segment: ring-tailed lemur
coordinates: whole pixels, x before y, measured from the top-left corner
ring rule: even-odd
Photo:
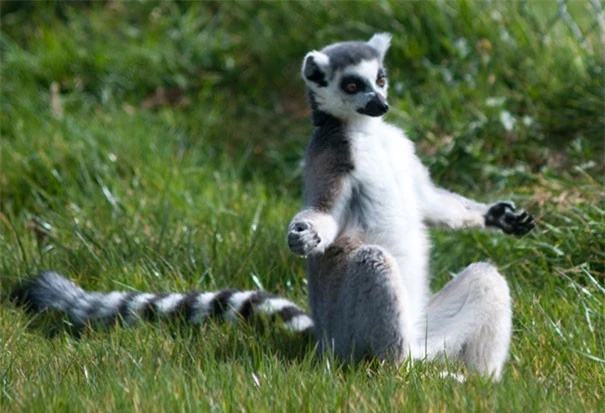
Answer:
[[[278,315],[288,329],[297,332],[311,331],[313,324],[311,318],[301,309],[289,300],[272,295],[260,290],[252,291],[238,291],[227,289],[214,292],[163,293],[159,294],[115,291],[107,293],[86,291],[56,272],[45,271],[26,281],[11,293],[14,302],[32,312],[39,312],[49,309],[57,310],[67,314],[76,329],[92,324],[99,325],[110,325],[120,322],[130,324],[140,319],[149,320],[176,318],[194,324],[202,324],[210,319],[225,318],[232,321],[245,320],[256,314]]]
[[[387,80],[382,63],[390,42],[389,34],[377,34],[368,42],[338,43],[306,55],[301,71],[309,93],[315,128],[306,156],[305,177],[305,208],[294,217],[288,229],[288,244],[294,253],[308,257],[309,302],[312,312],[312,319],[292,302],[260,291],[232,291],[157,294],[116,292],[87,292],[55,272],[44,272],[25,283],[12,294],[17,302],[36,312],[51,308],[67,313],[75,325],[80,327],[93,322],[106,324],[179,315],[192,323],[201,323],[212,317],[246,318],[255,313],[277,314],[294,331],[314,331],[321,347],[348,359],[371,355],[398,363],[409,354],[418,358],[433,358],[440,355],[459,356],[469,367],[498,379],[507,354],[511,333],[511,310],[507,283],[492,265],[484,263],[472,264],[431,299],[428,284],[428,242],[425,223],[452,227],[497,227],[510,234],[523,235],[533,228],[533,218],[526,213],[515,214],[511,201],[485,205],[435,187],[426,170],[414,153],[414,147],[401,130],[384,122],[381,117],[389,108],[386,100]]]
[[[534,227],[534,218],[525,212],[516,214],[513,202],[499,202],[488,205],[473,201],[435,186],[402,130],[383,121],[382,117],[387,111],[387,78],[383,63],[391,38],[389,34],[376,34],[367,42],[348,42],[332,44],[319,51],[312,51],[303,59],[302,74],[308,90],[315,129],[306,153],[304,207],[289,224],[288,240],[290,248],[296,254],[307,257],[309,301],[319,346],[346,358],[358,359],[368,354],[397,363],[407,356],[431,359],[443,355],[462,359],[469,368],[498,380],[507,355],[511,336],[512,315],[508,284],[495,267],[487,263],[476,263],[468,267],[434,296],[430,294],[428,268],[429,244],[426,225],[439,225],[451,228],[496,227],[508,234],[524,235]]]

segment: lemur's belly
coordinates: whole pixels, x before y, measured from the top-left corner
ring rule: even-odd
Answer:
[[[429,242],[426,230],[418,213],[411,208],[409,203],[405,206],[386,196],[381,199],[381,208],[376,208],[376,205],[366,206],[361,205],[357,207],[362,211],[360,215],[352,217],[350,230],[361,236],[365,244],[377,245],[383,248],[393,256],[398,265],[398,270],[402,278],[407,291],[411,312],[421,318],[429,295],[428,274]]]
[[[355,168],[352,174],[352,195],[347,226],[359,232],[366,244],[379,245],[389,252],[396,260],[407,291],[412,313],[421,317],[429,296],[428,281],[428,269],[429,243],[412,174],[410,170],[414,155],[409,142],[404,137],[396,136],[381,140],[358,139],[353,146]]]

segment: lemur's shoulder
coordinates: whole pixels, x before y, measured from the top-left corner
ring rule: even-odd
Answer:
[[[339,174],[351,172],[354,168],[351,152],[351,139],[343,125],[338,119],[328,117],[326,121],[319,125],[316,124],[306,151],[305,167],[308,172],[320,170],[329,171],[334,174]]]

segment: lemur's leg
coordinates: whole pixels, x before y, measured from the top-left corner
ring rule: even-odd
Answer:
[[[449,357],[459,357],[469,369],[474,370],[498,380],[508,353],[512,330],[511,302],[508,284],[493,265],[486,263],[475,263],[465,269],[432,298],[428,305],[424,328],[424,336],[420,342],[429,359],[445,354]]]
[[[324,256],[323,269],[338,270],[324,275],[324,280],[330,279],[329,284],[319,282],[316,287],[324,289],[319,294],[310,290],[312,306],[324,306],[314,313],[321,346],[325,349],[331,349],[337,355],[347,360],[357,360],[369,355],[398,364],[410,354],[408,329],[410,325],[406,309],[407,303],[407,294],[395,260],[390,254],[380,247],[372,245],[359,245],[344,251],[339,255],[332,254],[333,249],[342,248],[343,240],[337,240]],[[339,262],[325,262],[336,258]],[[312,302],[320,296],[319,302]]]
[[[410,335],[409,330],[407,293],[395,259],[386,251],[380,247],[371,245],[365,245],[357,249],[350,263],[340,298],[346,313],[350,314],[349,323],[349,328],[353,333],[353,343],[363,343],[368,349],[370,354],[384,360],[388,360],[398,364],[410,353],[409,341]]]

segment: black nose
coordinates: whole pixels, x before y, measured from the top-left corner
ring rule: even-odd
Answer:
[[[376,94],[374,98],[368,102],[364,108],[358,110],[359,113],[374,117],[380,116],[385,114],[388,110],[389,106],[385,98],[378,94]]]

